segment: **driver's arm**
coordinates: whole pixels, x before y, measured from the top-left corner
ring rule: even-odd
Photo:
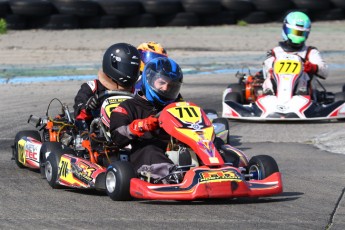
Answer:
[[[91,114],[86,111],[86,104],[90,97],[92,97],[96,92],[96,87],[93,88],[89,85],[92,83],[88,82],[87,83],[83,83],[76,96],[75,97],[74,101],[75,101],[73,108],[74,108],[74,114],[76,119],[79,120],[87,120],[91,118],[92,118]],[[96,82],[95,81],[91,81],[95,83],[92,84],[96,84]]]
[[[308,57],[308,61],[312,63],[317,65],[318,67],[318,71],[317,69],[316,75],[321,77],[325,79],[328,77],[329,71],[328,66],[322,58],[320,52],[316,49],[312,49],[309,54]]]

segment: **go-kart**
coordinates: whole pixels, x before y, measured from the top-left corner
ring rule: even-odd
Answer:
[[[110,119],[111,111],[121,102],[129,98],[128,96],[113,96],[106,99],[102,104],[100,117],[93,120],[90,126],[90,132],[85,136],[81,136],[81,143],[73,149],[58,149],[49,153],[46,160],[44,169],[46,178],[49,184],[53,188],[57,188],[62,186],[66,187],[87,189],[106,190],[106,183],[105,174],[107,170],[107,166],[111,165],[117,168],[123,168],[123,175],[128,175],[127,170],[132,169],[132,165],[128,162],[130,149],[126,148],[119,149],[111,140],[109,130]],[[215,118],[213,126],[217,131],[218,140],[223,143],[229,141],[228,125],[227,119],[222,118]],[[214,111],[210,110],[210,116],[215,116]],[[125,199],[123,196],[119,199]],[[129,180],[126,182],[129,184]]]
[[[110,121],[110,117],[112,110],[118,106],[122,102],[132,97],[132,94],[123,93],[123,95],[111,96],[105,99],[102,104],[100,113],[100,117],[94,118],[90,125],[90,130],[81,134],[77,137],[80,141],[76,142],[73,151],[66,151],[66,149],[61,149],[51,152],[47,157],[44,168],[47,181],[52,188],[57,188],[62,186],[66,187],[75,188],[90,189],[105,190],[105,176],[106,168],[111,162],[120,161],[128,162],[128,151],[125,149],[119,149],[111,140],[109,131]]]
[[[124,100],[130,98],[132,94],[125,92],[121,93],[117,91],[106,91],[97,96],[99,100],[104,100],[101,111],[103,115],[91,122],[91,141],[84,143],[82,136],[88,136],[88,132],[83,132],[79,131],[75,124],[73,113],[69,109],[67,105],[62,103],[59,99],[55,98],[51,100],[47,108],[46,115],[41,117],[30,115],[28,123],[33,124],[37,130],[29,130],[19,131],[14,138],[12,157],[20,168],[29,168],[40,171],[43,177],[45,175],[45,171],[44,167],[48,156],[51,152],[59,152],[64,151],[86,159],[90,159],[94,161],[97,153],[107,148],[101,145],[106,143],[104,135],[106,129],[105,126],[109,125],[109,119],[106,115],[110,115],[111,110]],[[114,96],[110,98],[113,95],[121,95],[119,96]],[[98,136],[101,140],[97,139]]]
[[[151,177],[151,171],[134,172],[133,168],[129,162],[117,161],[110,164],[107,168],[105,178],[106,193],[114,200],[127,200],[133,198],[159,200],[190,200],[214,198],[254,197],[269,196],[281,193],[283,185],[277,163],[273,158],[267,155],[254,156],[249,161],[242,151],[233,147],[216,137],[213,125],[203,110],[194,103],[186,102],[176,102],[165,107],[159,114],[159,123],[161,128],[171,136],[166,153],[176,166],[167,176],[158,179]],[[69,168],[63,172],[69,172]]]
[[[52,151],[65,148],[73,142],[73,137],[77,131],[77,130],[67,105],[62,103],[61,101],[54,97],[49,104],[45,116],[41,117],[37,117],[31,114],[27,122],[35,126],[36,130],[24,130],[17,133],[14,139],[14,144],[12,147],[12,160],[13,158],[19,168],[28,168],[41,171],[42,175],[44,175],[43,163],[45,162],[46,154],[48,154]],[[58,102],[59,109],[52,109],[51,106],[54,102]],[[52,115],[51,110],[54,110],[55,115]]]
[[[88,188],[105,190],[105,181],[104,177],[107,165],[111,162],[116,161],[128,161],[128,151],[125,149],[120,149],[112,143],[109,132],[110,116],[111,112],[119,103],[132,97],[130,93],[114,91],[106,91],[98,96],[98,99],[103,101],[99,117],[97,117],[92,121],[88,132],[77,130],[73,116],[73,112],[69,111],[68,106],[56,98],[49,103],[45,117],[38,117],[30,115],[28,122],[34,125],[37,130],[25,130],[17,133],[14,140],[13,153],[13,157],[18,167],[23,168],[25,167],[40,171],[43,177],[46,177],[50,185],[54,188],[62,186],[77,188]],[[209,115],[215,121],[214,126],[217,131],[218,138],[225,142],[229,142],[229,126],[226,119],[218,118],[215,110],[209,110]],[[57,101],[57,106],[53,105]]]
[[[308,85],[308,89],[306,94],[300,94],[297,89],[298,79],[304,74],[303,69],[304,61],[299,55],[287,54],[286,56],[276,59],[273,64],[273,77],[272,81],[274,88],[273,95],[264,95],[262,87],[264,80],[262,72],[259,72],[255,75],[240,73],[235,74],[239,79],[239,83],[228,85],[227,89],[223,92],[222,103],[222,117],[231,119],[263,121],[276,120],[292,121],[305,120],[329,120],[336,119],[340,120],[345,118],[345,92],[332,93],[327,91],[319,80],[320,76],[313,76]]]

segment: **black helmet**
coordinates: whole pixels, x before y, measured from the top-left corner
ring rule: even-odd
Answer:
[[[115,82],[124,87],[129,87],[135,84],[139,76],[140,62],[140,55],[137,49],[133,46],[129,44],[123,43],[118,43],[109,47],[104,54],[103,59],[103,65],[102,63],[103,72]]]

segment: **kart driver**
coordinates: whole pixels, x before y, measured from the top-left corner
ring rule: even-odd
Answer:
[[[141,75],[144,68],[146,64],[150,61],[155,58],[162,57],[167,57],[167,52],[165,48],[159,43],[152,41],[148,41],[150,42],[145,42],[140,44],[137,48],[140,54],[141,59],[140,66],[140,75],[138,80],[135,86],[135,92],[138,92],[141,88],[142,83],[141,80]]]
[[[291,12],[284,18],[282,33],[283,41],[278,43],[279,45],[268,52],[267,58],[263,64],[263,73],[265,80],[263,84],[263,93],[266,95],[273,95],[275,92],[273,85],[274,84],[272,71],[273,63],[275,59],[287,53],[290,54],[297,54],[305,60],[304,65],[304,73],[298,81],[296,94],[301,95],[309,95],[308,88],[309,80],[313,78],[314,75],[318,76],[324,79],[328,77],[328,67],[322,58],[319,51],[314,47],[304,45],[307,39],[311,29],[311,22],[308,16],[302,12],[294,11],[296,12]]]
[[[93,117],[99,116],[102,101],[98,101],[98,95],[106,90],[119,91],[133,92],[134,85],[137,80],[139,75],[140,59],[140,55],[137,49],[132,45],[124,43],[117,43],[109,47],[105,52],[103,58],[102,68],[98,73],[98,79],[93,80],[82,84],[80,89],[75,97],[74,111],[76,124],[79,130],[87,130]]]
[[[167,135],[163,130],[159,129],[158,119],[154,116],[158,113],[167,105],[175,101],[180,101],[179,94],[183,79],[183,74],[178,64],[170,58],[163,57],[154,59],[147,63],[143,71],[142,78],[142,86],[140,91],[135,95],[133,99],[129,99],[123,102],[116,108],[112,111],[110,122],[110,129],[112,140],[121,148],[130,144],[132,148],[130,156],[130,160],[138,174],[143,168],[148,168],[151,173],[151,178],[156,179],[167,176],[174,166],[172,161],[164,154],[166,150],[168,141],[164,140]],[[158,131],[160,133],[158,138]]]

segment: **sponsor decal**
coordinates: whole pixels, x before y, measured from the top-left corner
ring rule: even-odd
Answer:
[[[80,161],[76,163],[73,163],[72,166],[72,172],[75,177],[79,179],[85,183],[89,184],[93,179],[92,176],[93,172],[97,170],[96,169],[92,167],[91,167],[87,164],[84,162]]]
[[[119,106],[117,107],[114,109],[113,108],[113,112],[123,113],[123,114],[127,115],[128,113],[125,109]]]
[[[241,176],[236,172],[232,170],[230,171],[221,170],[223,171],[209,171],[201,172],[200,175],[199,181],[200,183],[205,182],[215,182],[232,181],[242,182]]]
[[[79,160],[77,160],[74,158],[68,158],[63,156],[61,159],[59,166],[58,177],[63,180],[69,184],[78,184],[83,183],[89,185],[91,185],[93,180],[92,175],[95,170],[96,172],[96,169],[90,166],[84,162]]]
[[[24,145],[25,147],[26,141],[22,139],[20,140],[19,140],[17,144],[18,152],[18,161],[22,163],[24,166],[25,164],[25,159],[26,161],[25,154],[26,156]]]
[[[91,80],[93,81],[88,81],[87,83],[92,91],[93,92],[95,92],[96,88],[96,84],[95,81]]]
[[[18,141],[18,161],[22,163],[24,166],[26,163],[26,159],[29,159],[38,162],[38,153],[39,149],[37,145],[31,143],[22,139]]]
[[[276,109],[281,112],[285,112],[287,110],[289,110],[287,109],[289,108],[284,105],[277,105]]]
[[[59,172],[58,173],[58,177],[65,177],[66,179],[68,172],[68,163],[69,162],[65,161],[62,160],[60,164]]]

